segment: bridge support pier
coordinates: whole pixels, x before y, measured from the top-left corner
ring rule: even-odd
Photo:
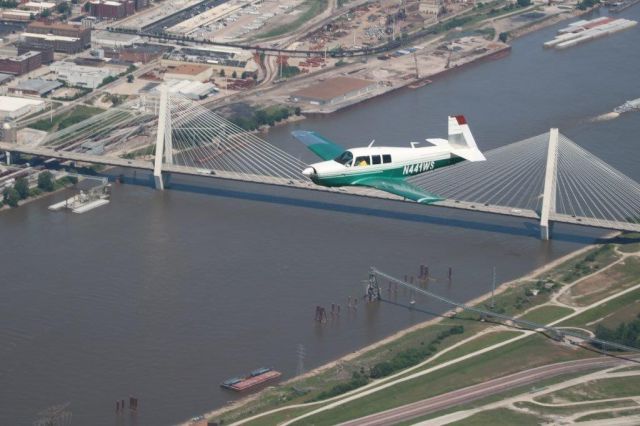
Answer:
[[[11,152],[9,151],[5,151],[5,155],[6,165],[11,165]]]
[[[167,163],[173,164],[172,136],[169,103],[169,95],[167,85],[161,85],[161,92],[157,134],[153,174],[156,190],[163,190],[166,182],[163,180],[162,169],[163,162],[166,158]],[[170,177],[167,176],[166,183]]]
[[[542,206],[540,214],[540,236],[543,241],[549,240],[551,236],[551,223],[550,216],[555,213],[556,195],[557,162],[558,150],[558,143],[559,133],[557,128],[551,128],[549,134],[549,139],[545,174],[544,189],[542,202]]]

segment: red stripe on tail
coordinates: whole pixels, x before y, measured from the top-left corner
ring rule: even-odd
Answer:
[[[464,116],[465,115],[458,115],[454,117],[456,118],[456,120],[459,125],[462,125],[467,124],[466,119]]]

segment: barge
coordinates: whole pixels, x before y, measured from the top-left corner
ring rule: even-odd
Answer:
[[[252,371],[248,376],[241,378],[232,378],[225,381],[220,385],[223,388],[240,392],[270,381],[274,380],[280,377],[281,373],[270,368],[263,368],[265,367]]]
[[[585,20],[577,21],[558,31],[559,35],[552,40],[544,43],[544,48],[550,48],[563,49],[574,46],[578,44],[605,36],[628,29],[636,25],[636,21],[625,19],[615,19],[608,17],[602,17],[589,21]]]

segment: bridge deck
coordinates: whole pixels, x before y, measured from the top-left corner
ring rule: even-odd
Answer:
[[[316,185],[305,179],[291,179],[261,175],[218,170],[212,171],[174,164],[164,164],[162,168],[163,172],[220,179],[280,186],[374,198],[402,201],[406,201],[401,197],[388,193],[363,187],[351,187],[329,188]],[[0,151],[18,152],[31,155],[55,158],[82,162],[153,171],[154,167],[152,161],[135,160],[73,152],[61,151],[45,147],[33,147],[0,142]],[[433,206],[504,215],[536,220],[540,220],[540,215],[533,210],[447,199],[431,204]],[[628,222],[609,221],[595,218],[579,217],[554,213],[549,215],[552,221],[585,226],[626,231],[640,232],[640,224]]]

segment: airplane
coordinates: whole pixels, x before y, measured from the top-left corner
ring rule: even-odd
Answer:
[[[448,116],[448,139],[425,139],[434,146],[417,148],[417,142],[411,142],[411,147],[383,147],[373,146],[375,139],[367,147],[346,149],[313,131],[293,131],[292,135],[325,161],[312,164],[303,170],[302,174],[310,178],[315,184],[328,187],[351,186],[361,186],[370,187],[397,195],[427,205],[444,199],[439,196],[428,192],[406,181],[407,177],[455,164],[465,160],[474,162],[487,160],[478,148],[464,116]]]

